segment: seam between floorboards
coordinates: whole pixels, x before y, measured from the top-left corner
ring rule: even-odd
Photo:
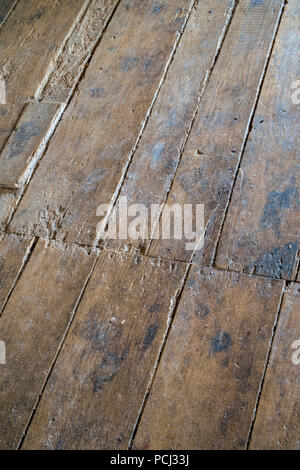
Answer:
[[[127,160],[123,167],[121,176],[115,190],[110,202],[110,206],[102,222],[102,228],[100,232],[95,235],[94,245],[97,246],[99,242],[104,229],[111,215],[120,194],[132,161],[149,120],[154,106],[156,102],[161,89],[167,77],[169,69],[172,63],[189,19],[191,14],[197,3],[197,0],[191,0],[190,6],[187,12],[184,23],[181,28],[177,32],[177,36],[170,54],[165,64],[164,69],[157,87],[154,93],[151,103],[141,124],[140,130],[134,145],[128,155]]]
[[[274,342],[275,337],[279,320],[280,314],[282,307],[284,294],[286,291],[286,280],[283,285],[274,322],[272,332],[271,338],[269,344],[269,349],[267,355],[265,364],[262,375],[261,381],[258,389],[257,396],[253,412],[252,419],[249,429],[246,446],[246,450],[249,450],[249,448],[254,428],[258,410],[261,397],[266,376],[269,364]]]
[[[230,28],[231,23],[236,9],[238,5],[239,0],[235,0],[231,10],[227,13],[227,17],[224,26],[220,35],[216,50],[212,62],[210,66],[206,72],[204,79],[200,85],[199,90],[197,102],[195,109],[186,133],[186,137],[179,152],[178,160],[176,164],[175,171],[163,201],[161,204],[161,211],[159,215],[158,220],[153,231],[154,234],[162,216],[163,208],[173,187],[177,172],[183,156],[188,140],[192,131],[193,125],[197,115],[204,94],[206,90],[214,68],[218,59],[220,53],[222,49],[225,39]],[[152,246],[153,240],[147,246],[146,254],[148,254]]]
[[[11,7],[7,13],[3,21],[0,26],[0,31],[1,29],[4,25],[13,11],[14,11],[19,1],[20,0],[16,0],[14,4]]]
[[[85,281],[77,299],[74,307],[71,314],[68,324],[62,337],[57,350],[53,359],[51,366],[50,366],[46,377],[36,401],[26,425],[17,446],[17,450],[21,449],[25,440],[33,419],[43,395],[45,389],[59,356],[65,341],[67,337],[71,327],[75,319],[78,308],[81,301],[98,260],[100,255],[99,252],[96,256],[90,271]]]
[[[38,239],[37,237],[34,237],[30,242],[23,257],[21,266],[16,276],[2,305],[0,309],[0,319],[3,315],[3,313],[8,302],[26,266],[32,254],[37,243]]]
[[[235,171],[231,188],[223,214],[221,225],[211,258],[211,264],[214,268],[216,264],[216,259],[221,238],[223,230],[232,198],[237,179],[241,166],[244,154],[245,149],[252,129],[254,119],[267,72],[274,48],[277,36],[283,16],[286,3],[286,0],[283,0],[274,31],[267,55],[261,76],[259,82],[256,95],[248,121],[238,160]]]
[[[162,342],[161,346],[158,352],[157,358],[153,367],[147,387],[146,392],[143,399],[142,404],[138,413],[137,419],[130,438],[128,446],[128,450],[131,450],[143,415],[145,409],[148,401],[160,362],[161,359],[166,346],[170,331],[176,314],[177,308],[180,302],[181,298],[191,266],[191,263],[188,263],[186,271],[182,279],[181,284],[178,289],[174,296],[171,300],[168,317],[166,329]]]
[[[66,101],[61,103],[59,102],[62,106],[61,113],[57,121],[55,126],[53,126],[51,135],[49,136],[49,140],[45,142],[45,146],[43,151],[35,167],[30,175],[30,178],[25,185],[21,188],[17,198],[15,202],[15,206],[12,210],[7,222],[6,223],[6,231],[9,227],[10,223],[13,218],[15,213],[18,208],[21,201],[26,192],[33,177],[42,159],[46,153],[52,138],[55,133],[58,126],[63,117],[64,114],[76,92],[79,86],[85,75],[87,69],[90,63],[97,48],[100,44],[104,34],[106,31],[109,24],[112,19],[117,8],[121,1],[119,0],[116,4],[110,15],[107,19],[97,40],[94,46],[90,52],[87,60],[80,75],[78,77],[77,81],[75,81],[74,85]],[[41,90],[40,94],[42,95],[44,91],[51,76],[55,69],[54,67],[51,73],[49,74],[48,79],[44,84],[44,88]],[[88,7],[87,7],[80,17],[81,18],[87,13]],[[58,59],[60,56],[59,54],[56,59],[55,65],[56,65]],[[71,37],[72,33],[67,38],[68,39]],[[72,27],[72,32],[75,30]],[[64,41],[64,46],[66,43]],[[63,50],[61,48],[61,53]],[[43,102],[47,102],[46,100]],[[22,111],[23,113],[24,107]]]

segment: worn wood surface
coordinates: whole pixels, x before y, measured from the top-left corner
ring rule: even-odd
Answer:
[[[96,210],[99,204],[110,202],[118,184],[129,153],[133,147],[156,91],[175,42],[191,4],[191,0],[176,0],[157,9],[151,2],[122,2],[116,11],[94,56],[77,93],[63,117],[44,157],[23,199],[12,223],[12,230],[35,233],[43,236],[45,229],[40,225],[39,212],[47,213],[46,223],[50,223],[53,218],[61,225],[59,237],[71,242],[92,243],[95,238],[97,221]],[[51,188],[46,182],[52,181]]]
[[[81,9],[85,4],[87,0],[57,0],[53,1],[43,0],[19,0],[16,6],[0,30],[0,73],[5,79],[7,94],[7,102],[12,103],[25,100],[34,96],[40,84],[51,68],[52,64],[64,40]]]
[[[167,326],[186,267],[170,262],[162,263],[135,255],[114,254],[107,251],[101,253],[95,270],[80,305],[75,322],[67,338],[60,356],[54,368],[24,444],[23,448],[62,449],[103,449],[108,448],[123,449],[128,446]]]
[[[257,415],[250,444],[250,449],[300,450],[300,429],[299,425],[300,409],[300,384],[299,380],[300,358],[300,325],[299,321],[300,303],[300,284],[290,284],[288,291],[284,294],[283,303],[275,336],[271,355],[262,392]]]
[[[258,391],[268,353],[269,345],[283,284],[282,281],[264,279],[193,266],[187,280],[170,333],[134,443],[134,449],[244,449],[246,444]]]
[[[0,316],[3,308],[3,305],[15,282],[24,262],[25,256],[31,244],[31,241],[20,238],[13,235],[0,235]]]
[[[92,0],[84,16],[76,26],[74,30],[66,42],[62,51],[57,60],[52,73],[45,87],[41,92],[42,99],[47,101],[66,102],[69,98],[75,86],[77,81],[84,69],[88,59],[92,51],[102,34],[106,24],[119,0]]]
[[[299,60],[299,5],[297,0],[174,0],[170,1],[134,0],[2,0],[0,6],[0,80],[5,79],[0,84],[0,342],[6,346],[6,364],[0,363],[0,447],[6,449],[125,449],[132,444],[135,449],[189,449],[300,448],[298,370],[298,323],[300,278],[299,265],[299,198],[298,129],[300,99]],[[186,252],[186,241],[133,242],[129,240],[103,243],[97,236],[97,207],[103,203],[116,204],[121,196],[128,196],[128,203],[204,203],[206,231],[204,249]],[[99,243],[100,251],[87,246]],[[282,280],[298,280],[293,285]]]
[[[29,164],[34,161],[34,155],[37,151],[39,147],[46,138],[48,133],[60,110],[60,106],[55,103],[38,103],[32,102],[26,106],[15,127],[0,154],[0,185],[8,187],[15,187],[21,184],[21,178]]]
[[[56,245],[45,247],[43,241],[39,241],[32,254],[6,306],[0,319],[0,339],[6,343],[6,365],[1,367],[0,386],[0,448],[13,449],[18,445],[42,388],[68,324],[74,306],[95,259],[95,255],[87,255],[82,249],[71,247],[64,249]]]
[[[281,23],[273,53],[256,112],[251,133],[248,141],[222,234],[216,263],[219,267],[286,279],[294,279],[298,265],[297,258],[300,230],[300,170],[299,161],[300,155],[296,137],[299,133],[300,107],[292,101],[295,90],[291,86],[299,74],[300,64],[299,52],[300,40],[300,17],[299,2],[291,0],[286,7],[285,15]]]
[[[230,19],[234,3],[230,1],[207,0],[198,4],[196,11],[192,12],[183,37],[177,50],[158,98],[154,106],[148,123],[134,156],[121,190],[120,197],[127,197],[128,204],[143,203],[150,210],[150,204],[161,204],[164,200],[174,175],[182,151],[185,145],[189,129],[192,124],[196,109],[207,79],[226,29],[226,24]],[[121,240],[113,243],[108,242],[109,247],[120,248],[138,248],[144,251],[149,242],[138,240]]]
[[[224,212],[233,183],[241,149],[248,130],[249,122],[256,95],[283,2],[279,0],[273,0],[266,2],[254,2],[250,0],[243,0],[239,2],[219,57],[199,107],[195,121],[174,181],[166,202],[170,205],[175,203],[204,204],[206,234],[204,247],[195,254],[194,262],[210,265],[214,251]],[[185,249],[186,240],[154,240],[149,251],[152,256],[162,256],[173,259],[190,260],[191,252]],[[248,62],[252,67],[244,67]]]

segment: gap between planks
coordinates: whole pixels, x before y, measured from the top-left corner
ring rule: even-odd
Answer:
[[[261,93],[269,64],[273,51],[276,39],[284,12],[288,0],[283,0],[280,13],[275,27],[263,70],[262,72],[257,90],[257,92],[251,112],[249,118],[248,123],[242,144],[235,172],[231,189],[223,215],[221,226],[219,230],[218,236],[215,245],[212,256],[211,267],[215,267],[217,253],[222,233],[225,223],[227,215],[232,198],[233,193],[240,169],[246,145],[253,126],[253,122]]]

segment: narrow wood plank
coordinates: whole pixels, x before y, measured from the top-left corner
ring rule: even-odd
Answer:
[[[258,391],[269,347],[269,343],[283,285],[282,281],[265,279],[192,266],[178,308],[136,436],[134,443],[134,449],[243,449],[246,443]]]
[[[0,184],[9,187],[15,187],[19,185],[22,177],[27,167],[34,160],[34,155],[43,141],[51,130],[52,126],[60,112],[60,105],[53,103],[40,103],[32,102],[27,105],[2,151],[0,155]]]
[[[51,62],[54,61],[65,38],[77,17],[85,6],[87,0],[61,0],[57,1],[39,0],[20,0],[17,4],[0,31],[1,56],[0,63],[0,72],[4,76],[6,84],[7,102],[12,103],[34,96],[38,87],[51,68]]]
[[[5,308],[0,321],[0,336],[6,345],[6,365],[1,366],[0,391],[0,448],[9,449],[16,448],[37,400],[69,321],[71,313],[94,261],[94,254],[88,255],[81,249],[69,247],[64,249],[56,245],[44,246],[44,241],[39,241],[34,250]]]
[[[24,442],[24,449],[126,449],[128,445],[151,375],[167,326],[169,318],[186,266],[169,262],[163,263],[136,255],[123,255],[106,251],[101,254],[84,296],[80,304],[76,319],[65,342]]]
[[[111,20],[86,72],[85,78],[80,84],[78,92],[65,112],[46,153],[23,199],[12,223],[14,229],[41,234],[45,231],[40,225],[39,214],[47,209],[50,215],[60,213],[64,214],[59,238],[82,243],[92,243],[96,235],[96,225],[99,220],[96,216],[96,209],[100,203],[109,202],[115,191],[130,152],[134,146],[147,112],[151,104],[169,58],[191,6],[191,0],[175,0],[158,7],[151,2],[121,2]]]
[[[0,312],[2,311],[3,305],[17,278],[19,272],[22,267],[24,260],[24,258],[31,244],[31,240],[26,240],[11,234],[9,235],[0,235]]]
[[[13,6],[16,2],[16,0],[1,0],[0,7],[0,27],[3,22],[4,22]]]
[[[248,130],[249,122],[261,78],[267,59],[268,53],[281,11],[283,2],[279,0],[253,2],[252,0],[242,0],[238,4],[231,24],[201,103],[172,187],[167,200],[167,204],[181,203],[192,204],[204,204],[206,234],[204,247],[196,253],[194,261],[202,265],[210,265],[221,226],[225,208],[233,185],[234,177],[243,143]],[[150,253],[155,256],[161,256],[173,259],[189,260],[192,252],[186,250],[186,240],[159,240],[152,243]]]
[[[300,450],[300,384],[299,380],[300,358],[300,325],[299,321],[300,301],[300,284],[291,284],[284,296],[278,324],[273,344],[272,351],[262,392],[250,445],[250,449]]]
[[[291,86],[298,76],[300,65],[299,51],[300,43],[300,13],[298,0],[290,0],[286,7],[260,98],[249,140],[245,152],[222,234],[216,262],[217,266],[230,269],[286,279],[294,279],[296,274],[300,231],[300,213],[299,209],[300,185],[299,148],[297,148],[297,137],[299,133],[300,106],[293,103],[292,95],[296,92]]]
[[[101,36],[104,28],[119,0],[92,0],[86,12],[81,20],[76,26],[73,32],[67,41],[56,63],[53,71],[42,93],[42,99],[48,101],[67,102],[81,74],[94,47]]]
[[[23,109],[23,105],[18,105],[0,104],[0,152],[15,126]]]
[[[154,106],[148,123],[132,161],[120,193],[121,198],[126,196],[128,204],[142,203],[150,210],[150,204],[161,204],[164,200],[168,189],[174,176],[178,162],[186,141],[188,131],[192,123],[199,99],[205,85],[205,81],[213,64],[224,33],[225,27],[231,16],[235,3],[230,1],[221,2],[217,0],[205,0],[198,5],[196,10],[192,12],[183,36],[177,50],[158,98]],[[149,242],[129,240],[120,241],[114,242],[107,242],[108,246],[121,249],[125,247],[145,249]]]

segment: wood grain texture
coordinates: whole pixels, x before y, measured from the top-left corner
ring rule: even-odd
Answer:
[[[260,81],[267,59],[268,53],[280,14],[283,2],[279,0],[253,2],[252,0],[242,0],[238,4],[219,56],[200,104],[196,118],[171,189],[166,202],[170,205],[175,203],[204,204],[206,234],[204,247],[195,254],[194,261],[201,265],[207,265],[211,263],[222,221],[224,212],[234,181],[234,177],[243,143],[248,130],[249,122]],[[182,260],[190,260],[191,252],[185,249],[186,240],[154,240],[150,249],[150,255]]]
[[[0,155],[0,185],[8,187],[17,187],[20,183],[21,178],[27,167],[33,159],[36,152],[50,130],[60,111],[60,106],[55,103],[40,103],[30,102],[25,108],[18,121],[16,126],[7,141]]]
[[[150,204],[159,204],[163,203],[172,180],[192,122],[207,76],[215,58],[224,33],[224,28],[232,13],[234,3],[230,1],[221,2],[217,0],[206,0],[198,4],[197,9],[193,10],[157,100],[153,108],[151,115],[129,168],[128,172],[120,193],[120,197],[127,197],[128,204],[143,203],[150,210]],[[120,249],[125,247],[145,249],[149,242],[140,240],[125,240],[127,241],[108,242],[108,246]]]
[[[283,284],[282,281],[264,279],[192,266],[177,311],[140,424],[134,443],[134,449],[241,449],[245,447],[258,391],[267,356],[269,345]]]
[[[300,415],[300,384],[299,380],[300,358],[300,325],[299,321],[300,303],[300,284],[291,284],[284,296],[278,324],[273,344],[272,351],[260,400],[250,445],[250,449],[300,450],[300,429],[299,425]],[[297,341],[298,346],[291,347]]]
[[[5,78],[8,103],[14,103],[34,96],[40,84],[51,68],[52,62],[58,53],[59,49],[81,9],[85,4],[85,0],[56,0],[52,1],[44,0],[20,0],[0,30],[1,57],[0,62],[0,73]]]
[[[12,235],[0,235],[0,313],[7,297],[17,278],[19,272],[23,264],[26,253],[31,243],[30,240],[26,240]]]
[[[101,36],[104,28],[119,0],[92,0],[86,12],[81,20],[76,26],[73,32],[66,42],[62,51],[57,60],[53,71],[42,93],[42,99],[48,101],[67,102],[87,62],[88,58],[97,42]]]
[[[219,267],[286,279],[295,279],[297,267],[297,256],[300,232],[300,155],[296,137],[299,133],[300,106],[293,103],[293,93],[292,84],[299,75],[300,61],[298,52],[300,44],[300,17],[299,2],[291,0],[286,6],[256,112],[251,133],[246,147],[245,152],[220,241],[216,263]]]
[[[50,218],[58,213],[62,214],[59,238],[82,243],[92,243],[96,235],[96,226],[99,219],[96,215],[96,210],[99,204],[109,202],[115,191],[130,152],[134,145],[165,68],[191,4],[191,0],[175,0],[159,8],[151,2],[121,2],[114,15],[95,53],[77,92],[65,113],[51,141],[48,149],[23,199],[12,223],[13,230],[32,233],[33,229],[39,235],[44,233],[43,227],[39,227],[39,213],[47,210]]]
[[[43,241],[39,241],[34,250],[3,312],[0,322],[0,338],[6,345],[6,365],[1,366],[0,389],[0,449],[14,449],[18,444],[37,400],[69,321],[74,306],[92,266],[94,259],[94,255],[87,255],[82,249],[70,247],[64,250],[56,245],[45,247]]]
[[[186,266],[169,262],[163,263],[136,255],[124,255],[102,251],[81,303],[76,317],[48,383],[24,443],[24,449],[127,449],[167,326]]]

